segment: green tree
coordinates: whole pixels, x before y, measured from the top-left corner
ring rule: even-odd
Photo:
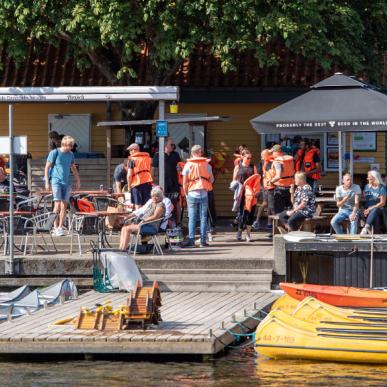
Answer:
[[[274,64],[279,60],[269,49],[273,44],[281,42],[294,52],[301,53],[308,58],[317,58],[323,67],[329,69],[334,61],[352,72],[365,72],[374,83],[379,79],[382,55],[387,45],[387,2],[383,0],[372,1],[314,0],[111,0],[1,0],[0,5],[0,42],[10,57],[21,63],[26,57],[29,40],[33,39],[35,48],[39,50],[39,44],[57,44],[62,39],[67,42],[72,56],[80,69],[95,64],[111,84],[137,84],[136,69],[140,55],[148,55],[149,61],[146,70],[148,84],[168,84],[171,76],[186,58],[200,45],[208,46],[219,60],[224,71],[233,70],[237,54],[252,49],[262,66]]]

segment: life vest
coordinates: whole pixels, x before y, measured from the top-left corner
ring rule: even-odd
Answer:
[[[295,171],[297,172],[301,171],[303,163],[303,161],[305,153],[304,149],[298,149],[296,154],[297,156],[297,158],[294,163]]]
[[[85,198],[81,198],[83,199],[77,199],[76,203],[77,207],[80,212],[90,213],[96,210],[94,204],[87,199]]]
[[[263,165],[263,185],[264,189],[269,190],[271,190],[275,188],[275,184],[270,183],[270,180],[274,178],[275,176],[275,170],[273,175],[272,165],[273,159],[274,158],[270,157],[266,159],[265,158]]]
[[[257,195],[260,191],[261,187],[261,177],[259,174],[255,174],[251,176],[243,183],[244,188],[245,202],[245,209],[250,212],[251,212],[253,208],[257,203]]]
[[[151,167],[151,162],[152,160],[150,156],[147,152],[139,152],[129,157],[129,161],[134,161],[134,167],[131,171],[131,188],[142,184],[154,182],[153,181],[150,171]]]
[[[282,167],[281,178],[273,184],[282,187],[290,187],[293,183],[294,185],[294,161],[293,157],[288,155],[277,157],[274,161],[271,168],[272,169],[272,173],[276,174],[274,162],[278,162],[281,163]]]
[[[212,184],[210,180],[211,176],[208,170],[208,159],[203,157],[197,157],[199,158],[188,159],[187,164],[189,169],[188,178],[188,191],[197,190],[203,189],[207,191],[212,191]]]
[[[316,164],[314,160],[314,156],[316,155],[320,156],[320,152],[318,148],[312,147],[312,148],[305,152],[304,158],[303,160],[304,170],[306,173],[316,168]],[[315,180],[319,180],[321,177],[320,172],[314,172],[316,173],[309,174],[306,176]]]

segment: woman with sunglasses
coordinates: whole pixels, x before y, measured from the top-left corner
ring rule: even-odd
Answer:
[[[241,155],[241,159],[235,167],[233,175],[233,180],[238,182],[243,185],[244,182],[251,176],[257,173],[256,167],[252,162],[252,154],[248,149],[243,150]],[[251,242],[251,228],[254,221],[255,205],[250,212],[245,209],[245,199],[243,194],[242,196],[239,208],[239,212],[237,216],[238,227],[237,236],[237,240],[242,240],[242,233],[243,229],[246,229],[246,242]]]

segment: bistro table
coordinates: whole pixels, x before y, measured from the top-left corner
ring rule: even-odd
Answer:
[[[106,217],[111,216],[120,216],[127,217],[131,215],[131,212],[120,212],[98,211],[91,212],[76,212],[76,216],[93,217],[97,218],[97,244],[99,248],[107,248],[105,247],[112,248],[108,241],[106,235],[106,230],[105,221]]]

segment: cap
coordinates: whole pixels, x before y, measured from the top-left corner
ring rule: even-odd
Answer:
[[[136,143],[133,143],[129,145],[127,149],[129,151],[133,149],[138,149],[139,147],[140,146]]]
[[[273,146],[270,150],[270,152],[277,152],[282,151],[281,145],[277,144]]]

